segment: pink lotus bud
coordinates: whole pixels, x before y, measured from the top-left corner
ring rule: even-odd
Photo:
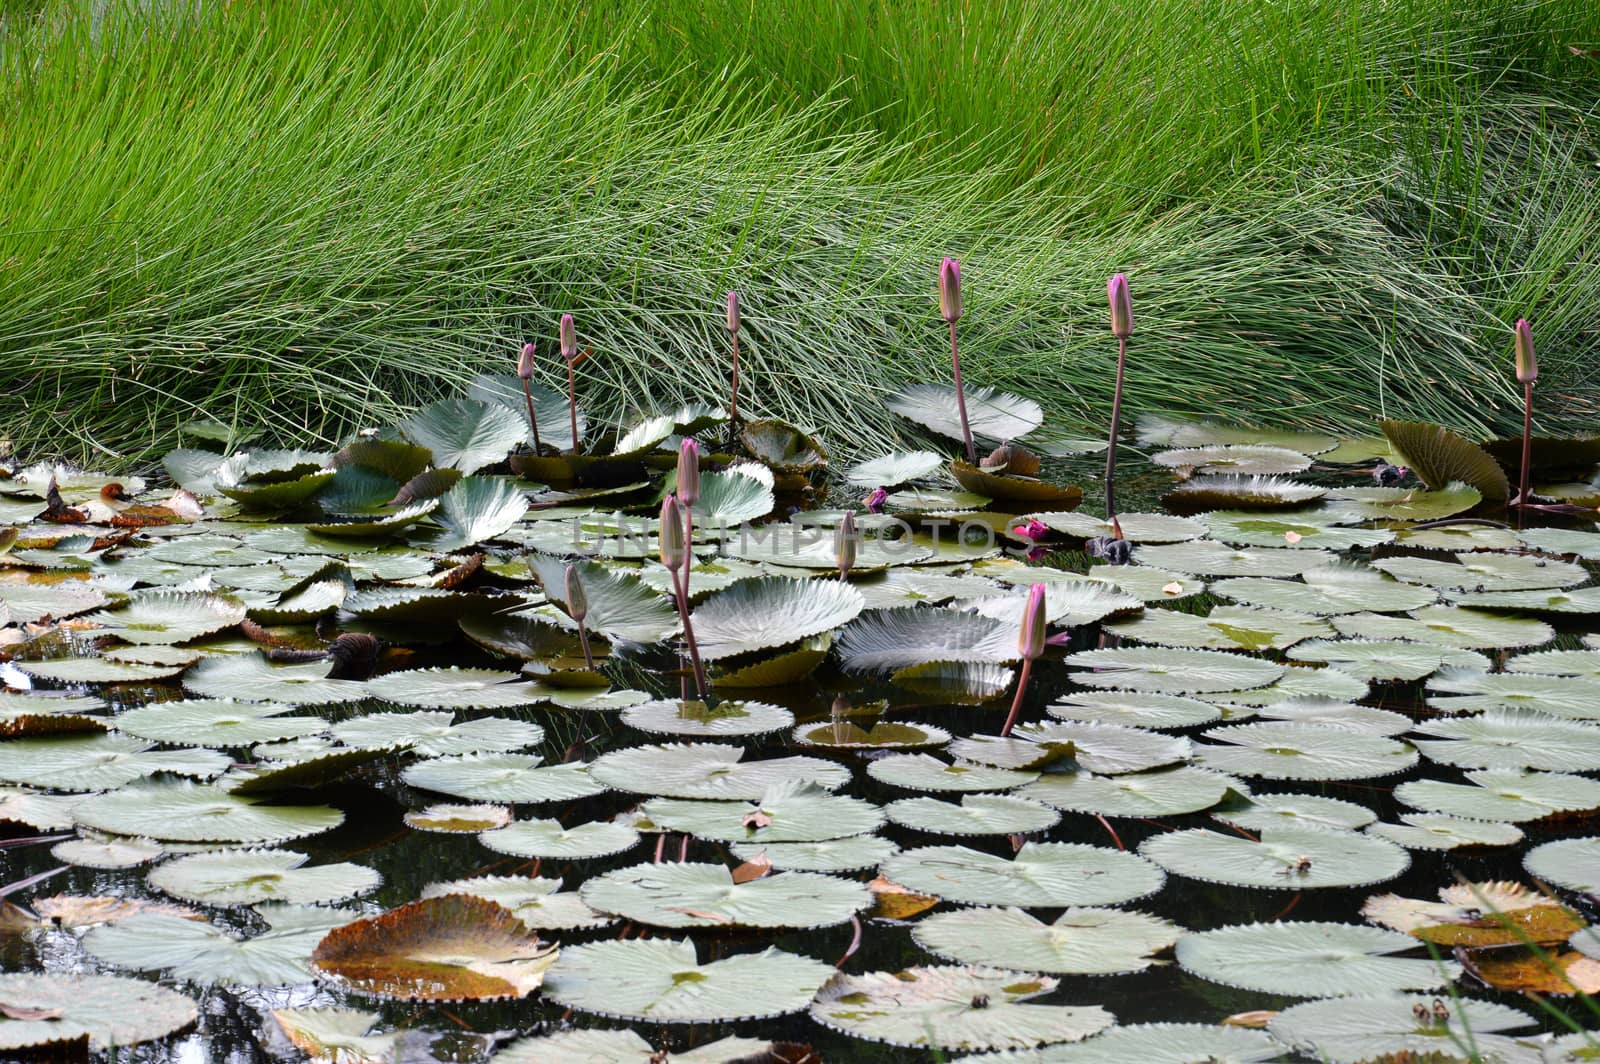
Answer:
[[[1018,638],[1018,649],[1023,658],[1030,661],[1036,659],[1043,654],[1047,639],[1046,584],[1036,583],[1031,586],[1024,610]]]
[[[740,305],[737,291],[729,291],[727,295],[727,315],[726,319],[728,331],[732,334],[737,334],[740,327]]]
[[[680,446],[677,467],[677,494],[681,502],[688,507],[692,507],[697,503],[700,496],[700,452],[697,442],[693,439],[684,439]]]
[[[588,610],[588,604],[581,577],[576,566],[570,564],[565,567],[565,594],[568,612],[572,619],[581,623],[585,620]]]
[[[565,314],[561,317],[559,330],[561,354],[563,358],[570,362],[577,358],[578,350],[574,320],[571,314]]]
[[[889,494],[885,488],[877,487],[862,500],[865,508],[871,513],[877,514],[882,513]]]
[[[842,520],[836,531],[835,552],[836,566],[842,580],[854,566],[857,558],[857,529],[853,511],[846,511]]]
[[[517,364],[517,376],[525,381],[532,379],[535,362],[535,352],[536,348],[534,342],[528,342],[522,346]]]
[[[678,572],[687,568],[689,556],[683,507],[676,495],[668,494],[663,501],[660,513],[659,534],[661,562],[670,571]]]
[[[1132,311],[1127,279],[1123,273],[1117,273],[1110,278],[1107,288],[1113,336],[1121,340],[1127,340],[1132,334]]]
[[[960,270],[957,260],[947,257],[943,259],[939,273],[939,299],[941,316],[948,322],[953,323],[962,317],[962,304]]]
[[[1518,381],[1525,384],[1536,381],[1538,374],[1536,354],[1530,325],[1526,319],[1519,319],[1514,327],[1515,349],[1515,373]]]

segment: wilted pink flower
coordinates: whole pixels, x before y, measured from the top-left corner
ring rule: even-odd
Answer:
[[[1037,541],[1049,536],[1050,530],[1049,526],[1036,519],[1029,519],[1028,521],[1011,529],[1012,533],[1017,536]]]
[[[875,514],[882,513],[889,494],[885,488],[877,487],[862,500],[865,508],[870,512]]]

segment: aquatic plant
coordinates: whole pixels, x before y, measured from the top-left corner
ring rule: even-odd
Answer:
[[[1515,504],[1524,508],[1532,501],[1530,490],[1532,462],[1532,414],[1533,388],[1538,376],[1537,359],[1531,327],[1526,319],[1519,319],[1514,328],[1514,366],[1516,379],[1523,387],[1523,422],[1519,488]]]
[[[541,449],[541,443],[531,387],[531,381],[535,366],[536,344],[530,340],[522,346],[518,357],[516,374],[521,382],[524,393],[534,452],[537,456]]]
[[[949,329],[952,374],[963,442],[968,463],[976,463],[976,454],[967,412],[966,399],[957,344],[957,323],[962,315],[961,275],[958,261],[947,256],[941,263],[938,276],[939,310]]]
[[[1034,663],[1044,652],[1047,644],[1047,589],[1045,584],[1035,583],[1030,587],[1024,608],[1017,638],[1017,650],[1022,663],[1012,704],[1000,733],[1003,737],[1009,735],[1018,717],[1031,676]]]
[[[560,353],[566,364],[568,387],[568,399],[571,435],[574,455],[578,453],[577,407],[575,385],[575,367],[584,356],[579,354],[573,316],[569,313],[562,315],[559,325],[559,335]]]
[[[1118,343],[1118,353],[1110,421],[1105,472],[1105,508],[1107,520],[1115,517],[1114,483],[1127,345],[1133,326],[1131,300],[1126,276],[1118,272],[1109,279],[1107,289],[1111,330]]]
[[[692,668],[698,696],[703,702],[709,698],[709,689],[688,607],[687,575],[692,565],[693,554],[688,522],[688,512],[675,494],[668,494],[662,502],[658,526],[660,546],[660,560],[671,576],[673,591]]]

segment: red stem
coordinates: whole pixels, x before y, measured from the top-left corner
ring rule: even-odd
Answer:
[[[1009,735],[1019,714],[1025,691],[1030,679],[1033,660],[1029,658],[1024,658],[1013,702],[1004,725],[1000,733],[1002,737]]]
[[[578,621],[578,628],[579,638],[587,669],[592,672],[595,667],[585,621]]]
[[[575,360],[568,360],[569,407],[570,425],[572,444],[572,451],[574,455],[578,454],[578,434],[575,393]]]
[[[708,688],[704,669],[700,659],[697,642],[694,635],[687,608],[687,597],[677,571],[671,570],[678,608],[695,676],[697,693],[700,700],[709,703]]]
[[[970,430],[957,345],[957,331],[955,321],[950,321],[949,326],[954,385],[963,438],[968,462],[976,465],[976,457],[972,434]]]
[[[730,444],[733,437],[733,433],[737,431],[738,415],[739,365],[740,350],[738,333],[734,332],[732,336],[732,383],[730,409]]]
[[[534,405],[531,395],[531,386],[528,380],[523,380],[522,383],[527,404],[527,408],[533,439],[534,454],[538,456],[541,446],[540,437]]]
[[[852,923],[854,928],[852,941],[846,951],[835,964],[835,969],[841,969],[846,962],[857,950],[861,944],[862,934],[862,927],[858,917],[852,916]]]
[[[1531,469],[1531,417],[1533,382],[1528,380],[1524,385],[1524,420],[1518,504],[1519,508],[1518,519],[1518,527],[1522,528],[1522,518],[1521,507],[1528,505],[1530,501]]]
[[[1125,363],[1127,344],[1126,338],[1118,338],[1119,348],[1105,474],[1105,506],[1107,521],[1116,515],[1114,496],[1114,481]]]
[[[1119,850],[1125,851],[1126,848],[1120,838],[1104,815],[1099,814],[1095,814],[1096,818],[1110,835]]]

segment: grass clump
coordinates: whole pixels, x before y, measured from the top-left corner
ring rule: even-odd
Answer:
[[[309,443],[394,415],[487,367],[509,372],[524,339],[540,339],[540,382],[562,385],[554,325],[569,310],[595,353],[579,369],[581,391],[603,420],[642,406],[726,395],[722,293],[740,291],[749,414],[852,426],[864,446],[896,432],[876,413],[879,395],[902,382],[946,375],[932,279],[941,255],[958,253],[969,278],[962,358],[973,382],[1026,390],[1062,420],[1099,424],[1111,396],[1103,278],[1125,269],[1139,298],[1141,339],[1126,388],[1130,407],[1352,426],[1379,414],[1435,419],[1481,433],[1516,419],[1505,329],[1519,315],[1536,321],[1557,421],[1592,414],[1600,282],[1592,134],[1596,63],[1572,52],[1600,41],[1600,12],[1572,0],[1379,4],[1371,0],[1304,0],[1279,9],[1143,0],[1133,9],[1019,0],[959,8],[930,4],[743,5],[613,0],[578,9],[472,0],[423,5],[105,5],[62,1],[4,8],[0,58],[0,368],[15,398],[7,430],[21,446],[131,462],[168,443],[176,422],[200,414]]]

